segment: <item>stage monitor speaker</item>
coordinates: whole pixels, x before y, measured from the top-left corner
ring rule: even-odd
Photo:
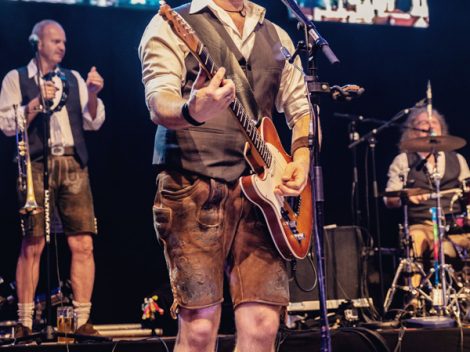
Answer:
[[[327,308],[336,308],[344,301],[351,300],[356,307],[369,307],[369,300],[361,298],[362,252],[364,248],[363,236],[359,227],[353,226],[325,227],[324,236],[325,269],[326,277]],[[299,310],[319,310],[316,259],[313,253],[306,258],[289,264],[289,269],[291,273],[290,286],[290,303],[288,310],[292,311]],[[314,286],[313,290],[305,291]],[[295,265],[295,271],[291,269]]]

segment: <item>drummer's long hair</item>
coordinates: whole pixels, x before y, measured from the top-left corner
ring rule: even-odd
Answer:
[[[412,109],[407,118],[404,124],[404,126],[400,140],[400,143],[406,140],[417,137],[415,135],[416,132],[418,132],[406,127],[414,127],[414,121],[417,117],[423,113],[427,113],[427,107],[421,107]],[[437,118],[439,122],[441,127],[442,135],[448,135],[448,126],[443,115],[436,110],[434,108],[432,111],[432,115]]]

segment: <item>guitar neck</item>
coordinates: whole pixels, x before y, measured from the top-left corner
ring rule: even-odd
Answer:
[[[268,167],[271,165],[272,156],[266,144],[263,140],[259,133],[255,123],[252,118],[249,117],[245,109],[239,99],[235,97],[235,100],[229,105],[231,110],[238,121],[252,148],[254,148]],[[218,69],[218,68],[208,51],[201,43],[199,43],[197,53],[193,52],[193,54],[202,66],[211,79],[214,76]]]

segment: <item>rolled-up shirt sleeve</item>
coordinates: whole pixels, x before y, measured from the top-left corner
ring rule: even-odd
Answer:
[[[25,107],[21,106],[22,98],[19,86],[19,76],[17,70],[10,70],[3,80],[0,95],[0,128],[6,136],[12,136],[16,134],[16,116],[21,118],[24,117]],[[16,106],[16,112],[14,111]]]
[[[388,172],[388,180],[386,188],[386,191],[397,191],[403,189],[404,180],[407,176],[409,172],[408,161],[406,153],[401,153],[395,157],[390,166]]]
[[[145,88],[145,97],[147,106],[151,112],[150,104],[150,100],[153,94],[157,92],[169,92],[181,96],[181,88],[184,82],[181,80],[186,76],[185,59],[189,52],[186,46],[173,32],[171,28],[168,24],[160,15],[156,15],[151,21],[144,32],[139,47],[139,56],[142,66],[142,78]]]
[[[460,169],[459,180],[462,181],[466,179],[470,178],[470,172],[468,164],[466,160],[461,154],[457,154],[458,160],[459,161]]]
[[[292,128],[297,121],[302,117],[310,113],[310,108],[304,75],[302,68],[302,64],[299,57],[297,56],[293,64],[286,62],[282,73],[279,91],[276,97],[276,108],[280,113],[284,112],[288,126]],[[292,41],[288,35],[283,29],[276,25],[275,26],[282,45],[292,54],[295,50]]]
[[[88,91],[86,83],[79,73],[73,70],[71,71],[77,80],[79,89],[79,93],[82,111],[83,121],[83,129],[89,131],[96,131],[101,127],[105,120],[105,109],[104,104],[100,98],[98,98],[97,111],[95,119],[92,118],[90,113],[88,109]]]

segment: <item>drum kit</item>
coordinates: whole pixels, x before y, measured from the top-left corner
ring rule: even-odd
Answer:
[[[467,320],[470,316],[469,304],[470,300],[470,284],[467,264],[470,260],[465,250],[457,250],[463,269],[458,275],[452,265],[447,264],[444,254],[443,242],[453,243],[450,238],[452,234],[468,235],[470,244],[470,183],[468,179],[463,181],[460,187],[449,190],[440,190],[440,182],[442,178],[437,169],[437,162],[440,152],[453,151],[462,147],[467,143],[464,139],[450,135],[438,136],[433,135],[405,140],[401,142],[400,148],[409,152],[427,153],[434,158],[434,166],[428,171],[433,187],[432,191],[420,188],[404,188],[398,191],[384,192],[384,197],[400,197],[403,210],[403,223],[400,228],[403,257],[400,261],[384,301],[384,313],[391,312],[391,307],[397,293],[401,290],[404,300],[404,305],[396,317],[411,316],[410,322],[418,324],[413,326],[435,326],[438,321],[447,326],[461,325],[463,319]],[[434,236],[432,264],[427,274],[422,264],[415,258],[413,249],[413,238],[410,234],[410,226],[408,220],[408,209],[410,197],[426,194],[435,201],[434,206],[430,209]],[[459,200],[463,206],[461,214],[452,214],[448,217],[444,215],[441,205],[441,196],[453,193],[453,201]],[[412,280],[418,276],[420,281]],[[406,185],[406,180],[401,181]]]

